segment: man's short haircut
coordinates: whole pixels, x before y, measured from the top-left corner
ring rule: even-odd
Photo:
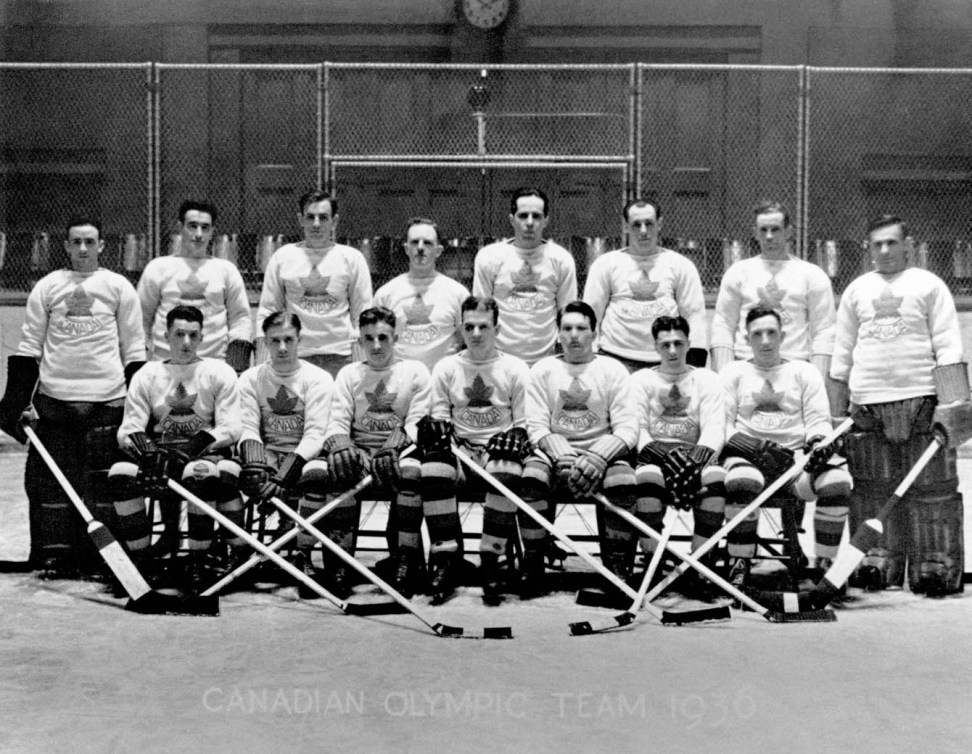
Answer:
[[[261,325],[262,331],[266,334],[271,328],[281,326],[285,327],[290,326],[294,328],[299,336],[302,326],[300,318],[294,312],[280,311],[275,311],[266,318]]]
[[[177,319],[198,323],[202,328],[203,324],[203,314],[201,310],[195,306],[180,304],[169,311],[166,317],[166,331],[170,330]]]
[[[406,229],[406,234],[414,225],[427,225],[433,228],[436,234],[436,240],[441,246],[442,237],[438,226],[434,220],[424,217],[420,217],[416,216],[409,219]]]
[[[190,211],[195,211],[209,214],[212,222],[215,225],[217,218],[217,211],[215,206],[211,202],[191,199],[182,202],[179,207],[178,216],[180,223],[184,223],[186,215]]]
[[[779,212],[783,215],[784,227],[788,227],[792,224],[789,211],[785,204],[777,200],[765,199],[760,199],[754,206],[754,219],[760,215]]]
[[[534,187],[520,187],[515,190],[512,195],[510,205],[510,214],[515,215],[517,211],[517,203],[520,198],[535,196],[541,199],[543,204],[543,213],[545,217],[549,214],[549,201],[547,196],[541,189]]]
[[[564,316],[571,313],[578,313],[584,316],[588,319],[592,331],[596,329],[597,317],[593,308],[588,304],[581,300],[575,300],[565,305],[562,310],[558,312],[557,319],[557,326],[560,327]]]
[[[79,215],[71,217],[66,224],[66,230],[65,237],[69,236],[71,228],[85,226],[92,226],[97,230],[99,239],[101,239],[102,228],[100,220],[91,217]]]
[[[770,316],[775,318],[782,331],[782,318],[778,311],[770,307],[764,306],[755,306],[747,313],[745,321],[746,331],[748,332],[750,324],[755,320],[763,317]]]
[[[632,207],[643,207],[650,206],[655,209],[656,221],[662,218],[662,209],[660,203],[654,199],[636,198],[629,201],[623,206],[622,213],[623,220],[628,223],[629,219],[628,214]]]
[[[690,329],[689,324],[685,318],[679,315],[673,316],[664,315],[657,318],[652,324],[651,331],[653,338],[657,339],[661,332],[676,331],[680,331],[687,339],[690,334]]]
[[[395,313],[389,308],[382,306],[377,306],[364,310],[359,317],[359,329],[368,326],[384,322],[394,330],[397,324],[397,319]]]
[[[314,189],[304,193],[298,200],[300,214],[303,215],[307,207],[312,204],[328,200],[332,219],[338,213],[337,204],[337,199],[326,191]]]
[[[882,228],[897,225],[901,227],[902,239],[909,237],[909,229],[907,223],[897,215],[891,214],[883,214],[872,219],[867,226],[866,237],[868,237],[875,231]]]
[[[468,311],[474,311],[491,312],[494,326],[498,324],[499,312],[498,305],[495,299],[491,297],[483,297],[470,295],[461,303],[460,317],[460,321],[464,321],[464,314]]]

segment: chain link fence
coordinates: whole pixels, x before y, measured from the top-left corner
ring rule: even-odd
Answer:
[[[442,267],[464,282],[471,276],[471,255],[488,240],[510,235],[508,197],[518,185],[538,185],[551,196],[550,236],[573,251],[582,280],[589,261],[601,251],[622,246],[620,207],[632,195],[656,197],[664,207],[663,243],[686,254],[698,265],[707,289],[714,292],[727,263],[756,252],[751,236],[753,202],[764,196],[788,203],[797,226],[795,251],[827,269],[839,291],[868,264],[860,244],[866,217],[888,210],[910,219],[916,241],[915,261],[945,278],[957,293],[972,293],[972,154],[966,149],[972,72],[952,70],[884,70],[790,67],[645,65],[521,66],[334,64],[282,66],[206,65],[12,64],[0,64],[0,287],[7,301],[21,301],[37,278],[62,263],[63,224],[70,215],[89,213],[104,219],[105,264],[135,279],[151,255],[170,253],[179,202],[186,198],[210,198],[220,210],[212,252],[235,260],[256,292],[266,260],[279,244],[299,237],[296,198],[308,188],[333,186],[339,202],[338,236],[369,254],[376,286],[405,269],[401,240],[407,218],[420,213],[438,219],[447,248]]]
[[[0,287],[5,295],[21,300],[39,278],[67,262],[63,246],[66,222],[73,216],[85,215],[103,220],[104,263],[137,279],[140,253],[145,258],[151,243],[151,179],[152,175],[150,65],[22,64],[0,62]]]
[[[806,172],[806,229],[811,258],[827,270],[839,292],[858,274],[871,268],[863,243],[867,220],[883,213],[897,214],[908,221],[915,246],[912,263],[930,270],[945,280],[955,293],[972,294],[972,151],[968,149],[972,118],[968,103],[972,97],[972,72],[952,70],[810,69]]]

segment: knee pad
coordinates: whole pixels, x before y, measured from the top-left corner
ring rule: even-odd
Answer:
[[[230,500],[238,495],[239,487],[239,478],[241,467],[236,461],[228,459],[222,459],[216,462],[216,477],[214,484],[215,495],[214,499],[219,502],[224,502]]]
[[[199,459],[188,463],[183,470],[182,477],[182,483],[186,489],[207,501],[213,499],[219,487],[219,475],[215,461]]]
[[[436,500],[451,497],[455,492],[458,480],[458,470],[455,464],[442,459],[443,460],[424,461],[421,466],[421,487],[423,498],[429,500]]]
[[[112,501],[121,501],[133,499],[143,495],[141,485],[138,481],[138,467],[135,463],[127,462],[116,462],[111,467],[108,473],[108,488]]]
[[[848,498],[853,488],[853,481],[848,471],[842,467],[829,467],[824,469],[812,478],[813,487],[819,504],[825,504],[833,498]]]
[[[304,467],[297,485],[297,489],[301,495],[305,495],[309,493],[321,495],[325,494],[328,483],[328,465],[326,461],[322,459],[314,459],[307,462]]]
[[[525,500],[536,500],[544,498],[549,494],[553,484],[552,466],[547,461],[536,456],[530,456],[524,466],[521,484],[522,495]]]
[[[655,464],[643,464],[638,466],[635,470],[636,494],[640,497],[652,497],[661,498],[665,493],[665,482],[664,475],[661,468]]]
[[[523,474],[523,465],[517,461],[494,459],[490,458],[484,465],[484,469],[502,483],[507,486],[515,485],[518,486]]]
[[[419,494],[421,487],[421,471],[422,465],[421,461],[413,456],[410,456],[406,458],[400,459],[399,464],[401,475],[398,482],[399,486],[399,492],[409,494]]]
[[[725,496],[725,491],[726,471],[722,466],[713,464],[703,468],[700,477],[700,485],[703,489],[703,497]]]
[[[619,461],[609,465],[602,483],[602,489],[605,495],[613,499],[618,498],[629,497],[634,494],[637,483],[635,471],[627,461]]]
[[[745,460],[737,457],[728,458],[725,464],[725,488],[728,495],[757,495],[765,488],[765,479],[761,471],[752,464]]]

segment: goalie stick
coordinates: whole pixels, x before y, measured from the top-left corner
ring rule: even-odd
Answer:
[[[937,435],[905,476],[876,516],[865,521],[853,535],[847,545],[841,548],[835,561],[814,587],[806,592],[778,592],[749,590],[755,596],[778,612],[786,614],[810,610],[822,610],[836,596],[871,548],[877,545],[883,533],[884,523],[911,486],[945,442]]]
[[[508,627],[487,627],[479,631],[469,631],[461,627],[449,626],[438,622],[434,623],[425,617],[399,592],[335,543],[306,519],[302,517],[288,505],[275,498],[271,501],[279,510],[320,541],[324,547],[362,575],[395,601],[402,608],[412,614],[439,636],[454,638],[471,638],[500,639],[513,638],[512,629]],[[354,603],[349,605],[350,612],[354,613]]]
[[[471,459],[468,454],[454,444],[452,449],[455,456],[472,471],[482,478],[513,503],[522,511],[540,525],[583,560],[600,575],[606,579],[616,588],[632,600],[638,599],[638,593],[622,580],[596,560],[572,540],[558,531],[549,521],[536,511],[505,485]],[[686,611],[679,622],[688,623],[709,620],[709,609],[699,611]],[[666,619],[664,612],[647,602],[644,609],[664,624],[669,626],[675,622]]]
[[[101,556],[130,598],[125,606],[126,610],[142,614],[202,615],[219,615],[218,597],[188,597],[163,594],[152,589],[120,544],[105,524],[95,519],[30,425],[24,425],[25,433],[85,522],[88,534]]]
[[[781,489],[794,480],[804,469],[811,457],[808,453],[766,488],[755,498],[697,549],[692,553],[695,559],[701,558],[720,543],[723,537],[738,526],[744,519],[761,506]],[[669,575],[646,594],[646,600],[650,600],[657,596],[681,575],[692,566],[684,560]],[[829,445],[853,426],[854,422],[849,416],[836,428],[820,442],[820,445]],[[789,620],[784,613],[767,613],[765,617],[774,622],[788,622]]]

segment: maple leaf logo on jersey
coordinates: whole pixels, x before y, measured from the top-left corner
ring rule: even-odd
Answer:
[[[271,410],[275,415],[282,416],[293,415],[298,401],[297,396],[288,390],[284,385],[280,385],[274,397],[268,397],[267,402]]]
[[[74,290],[72,294],[67,300],[67,312],[66,316],[73,317],[92,316],[91,308],[94,301],[93,297],[88,295],[83,287],[79,285]]]
[[[587,402],[589,399],[592,391],[584,389],[579,380],[575,377],[567,391],[559,390],[563,411],[589,411]]]
[[[397,397],[397,393],[388,393],[384,380],[380,378],[373,392],[369,392],[365,391],[365,395],[368,402],[368,413],[393,413],[393,403]]]
[[[776,282],[775,276],[772,276],[765,286],[757,288],[757,292],[759,299],[758,305],[770,308],[778,311],[782,311],[782,301],[785,294],[785,290],[780,288]]]
[[[197,394],[188,393],[182,382],[179,382],[173,393],[166,397],[165,402],[171,409],[170,413],[174,415],[186,415],[194,413],[193,406],[197,398]]]
[[[512,275],[513,286],[512,291],[515,293],[535,293],[538,291],[537,284],[540,278],[539,273],[534,273],[532,268],[528,262],[524,260],[523,264],[517,273]]]
[[[904,298],[894,296],[893,292],[890,286],[886,286],[882,291],[880,296],[872,301],[875,312],[875,319],[891,319],[900,318],[900,313],[899,308]]]
[[[771,383],[767,378],[760,392],[752,394],[755,405],[754,411],[763,412],[781,412],[780,402],[783,397],[783,393],[775,392]]]
[[[314,267],[308,276],[300,279],[300,283],[303,288],[303,296],[307,298],[324,297],[328,296],[328,287],[330,280],[330,276],[322,276],[318,268]]]
[[[656,293],[659,287],[659,283],[651,280],[647,269],[642,269],[641,274],[637,279],[630,283],[630,287],[633,299],[639,301],[652,301],[656,299]]]
[[[687,415],[686,410],[690,399],[683,396],[677,384],[673,384],[667,396],[660,396],[659,400],[663,408],[662,415],[668,417],[683,417]]]
[[[425,305],[421,294],[417,293],[414,301],[412,305],[405,308],[404,312],[406,317],[406,325],[425,325],[430,324],[430,317],[433,307],[432,305]]]
[[[200,280],[194,271],[185,280],[177,281],[177,286],[179,290],[180,298],[183,302],[199,301],[206,299],[206,283]]]
[[[468,406],[480,408],[485,407],[492,407],[491,397],[495,389],[487,385],[480,375],[476,374],[471,387],[463,388],[468,401]]]

